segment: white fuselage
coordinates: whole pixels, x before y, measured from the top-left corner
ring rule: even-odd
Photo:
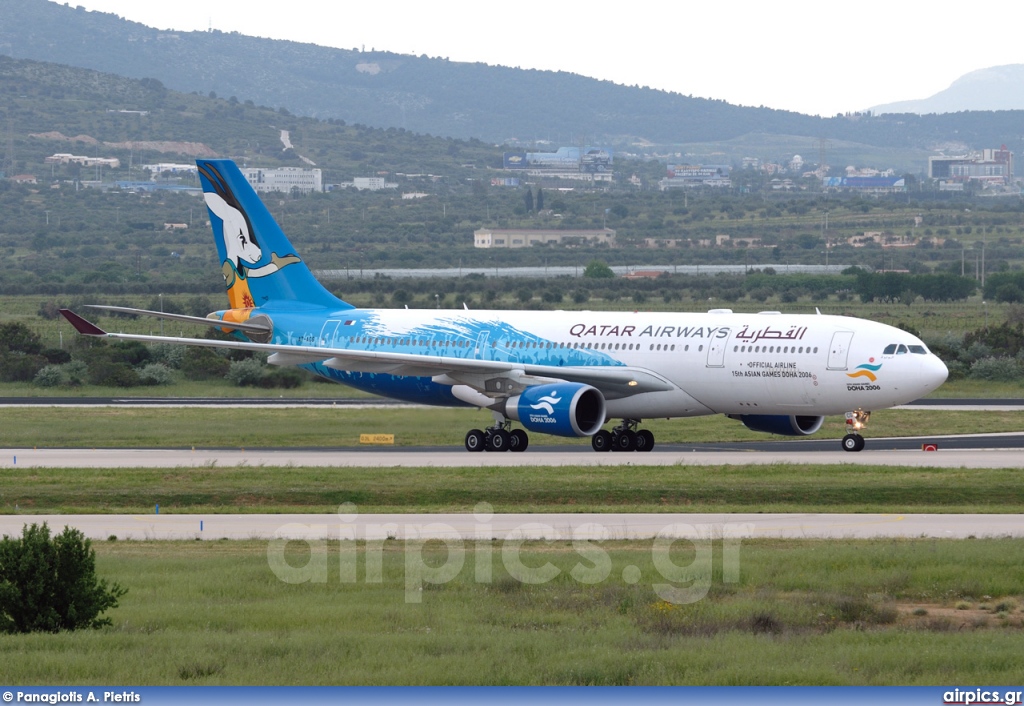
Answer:
[[[885,324],[839,316],[781,314],[774,312],[744,315],[718,309],[707,313],[455,311],[355,309],[301,323],[301,316],[289,332],[285,317],[275,316],[275,342],[365,351],[563,367],[595,366],[624,367],[648,371],[670,383],[670,389],[607,399],[608,416],[628,418],[681,417],[719,413],[741,415],[830,415],[858,409],[871,410],[899,405],[930,393],[946,379],[946,366],[913,335]],[[335,380],[403,399],[403,376],[392,376],[383,368],[331,375]],[[435,404],[461,404],[446,386],[439,385],[429,401]],[[409,376],[410,398],[424,401],[424,378]],[[388,376],[386,385],[378,377]]]

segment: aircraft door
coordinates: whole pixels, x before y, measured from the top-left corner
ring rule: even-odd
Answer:
[[[707,363],[707,367],[725,367],[724,359],[726,351],[726,345],[728,341],[728,336],[724,337],[712,339],[709,345]]]
[[[340,320],[327,320],[323,325],[317,343],[317,347],[334,347],[335,343],[335,338],[337,330],[341,322]]]
[[[850,331],[839,331],[834,334],[829,350],[827,366],[828,370],[846,370],[848,366],[847,362],[850,346],[854,332]]]
[[[489,331],[484,331],[479,334],[475,345],[474,354],[477,359],[483,359],[485,358],[484,354],[489,336]]]

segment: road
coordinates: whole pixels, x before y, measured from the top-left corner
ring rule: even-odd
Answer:
[[[19,535],[25,522],[47,522],[52,528],[75,527],[91,539],[105,540],[112,536],[122,540],[267,539],[435,539],[492,540],[648,539],[660,536],[693,539],[750,539],[757,538],[818,539],[1015,537],[1024,536],[1024,515],[970,514],[803,514],[793,513],[669,514],[587,513],[489,514],[353,514],[226,514],[70,515],[0,515],[0,535]]]

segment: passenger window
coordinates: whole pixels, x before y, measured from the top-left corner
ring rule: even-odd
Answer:
[[[895,354],[897,348],[897,344],[891,344],[885,347],[883,351],[883,355],[891,355]]]
[[[908,350],[906,346],[902,344],[900,344],[897,349],[897,351],[896,351],[898,355],[903,354],[907,354]]]

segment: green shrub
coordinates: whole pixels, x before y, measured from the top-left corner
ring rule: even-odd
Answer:
[[[172,369],[180,369],[181,367],[187,350],[185,346],[169,344],[155,344],[150,347],[150,360],[156,363],[160,363]]]
[[[89,369],[89,382],[94,385],[116,387],[131,387],[138,386],[140,382],[137,372],[128,364],[119,362],[100,361],[92,364]]]
[[[137,371],[140,384],[149,386],[168,385],[174,383],[174,373],[169,367],[161,363],[150,363]]]
[[[75,386],[83,384],[87,380],[89,372],[88,366],[84,361],[78,360],[72,360],[72,361],[61,366],[61,367],[67,378],[67,384],[70,386]]]
[[[254,357],[240,361],[232,362],[225,377],[233,384],[240,387],[253,386],[258,386],[263,378],[264,372],[264,366],[262,362]]]
[[[267,388],[271,388],[294,389],[302,386],[308,377],[306,373],[294,367],[282,367],[271,366],[264,370],[264,374],[259,383],[260,387]]]
[[[86,628],[97,628],[111,624],[111,619],[98,617],[104,612],[118,605],[118,601],[127,591],[116,583],[109,587],[106,581],[95,577],[95,553],[89,542],[80,531],[66,527],[62,533],[52,538],[47,523],[24,525],[20,539],[4,536],[0,543],[0,631],[8,633],[24,633],[36,631],[53,632]]]
[[[228,372],[230,365],[226,358],[209,348],[191,347],[186,349],[180,368],[185,377],[190,380],[205,380],[223,378]]]
[[[49,388],[64,386],[68,384],[68,378],[62,367],[57,365],[48,365],[38,371],[33,380],[34,384],[40,387]]]
[[[47,365],[47,360],[41,355],[12,351],[0,354],[0,380],[7,382],[25,382],[32,381],[40,370]]]
[[[976,361],[970,368],[970,377],[973,379],[993,381],[1013,381],[1019,379],[1021,375],[1021,369],[1013,358],[987,357]]]

